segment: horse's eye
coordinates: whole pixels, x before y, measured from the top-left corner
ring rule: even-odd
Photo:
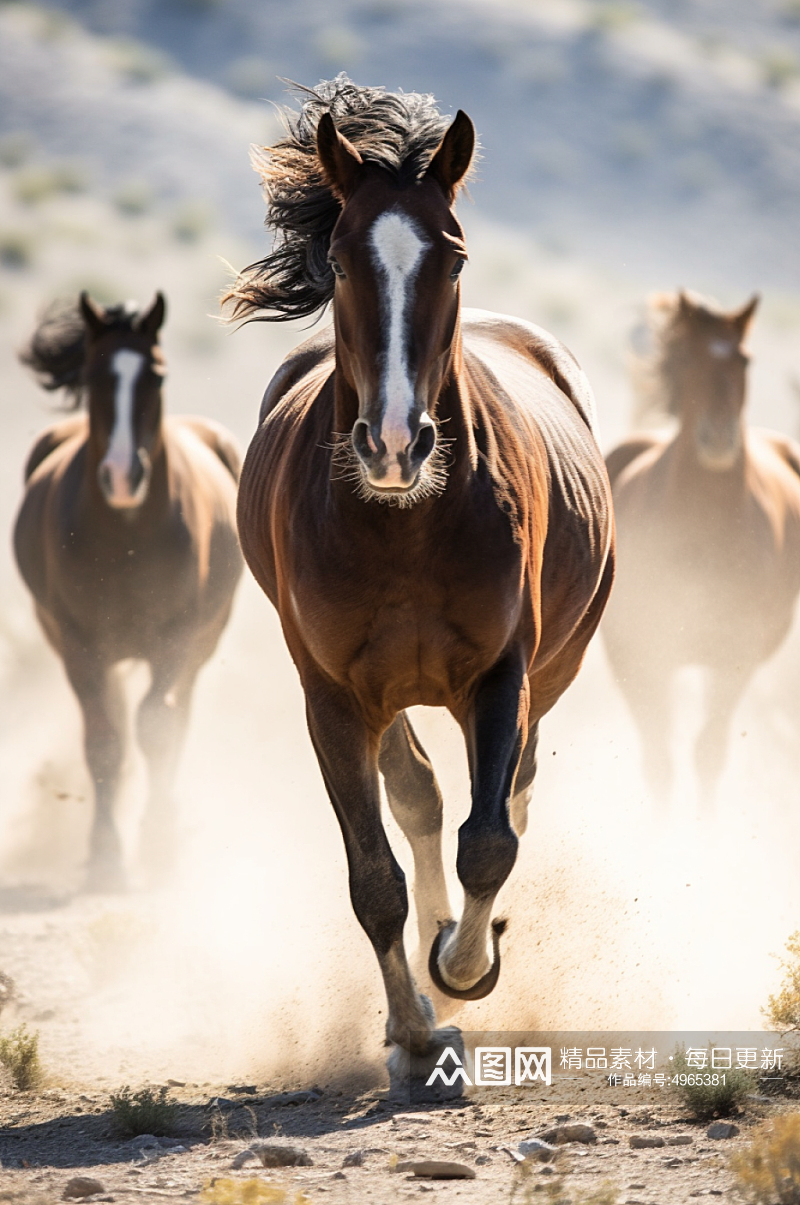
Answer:
[[[345,273],[338,260],[332,257],[328,261],[335,275],[339,278],[345,278]]]
[[[459,258],[450,273],[450,279],[455,282],[461,274],[465,263],[465,259]]]

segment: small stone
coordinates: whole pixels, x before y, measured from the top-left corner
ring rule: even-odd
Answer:
[[[318,1100],[322,1094],[319,1090],[310,1090],[275,1094],[263,1100],[263,1105],[271,1108],[275,1107],[296,1106],[314,1102]]]
[[[415,1176],[433,1179],[473,1179],[477,1176],[473,1169],[461,1163],[436,1160],[425,1160],[421,1161],[405,1161],[398,1163],[393,1171],[410,1173]]]
[[[666,1145],[671,1146],[677,1146],[692,1145],[693,1139],[688,1135],[677,1135],[666,1138]]]
[[[659,1135],[632,1135],[629,1139],[629,1144],[632,1149],[644,1149],[664,1147],[665,1143],[664,1137]]]
[[[186,1086],[186,1081],[182,1081],[175,1079],[171,1078],[166,1080],[166,1086],[171,1088],[175,1087],[179,1087],[181,1088]]]
[[[347,1179],[346,1175],[343,1171],[339,1170],[334,1173],[331,1177],[332,1179],[343,1180]]]
[[[228,1085],[226,1090],[235,1093],[253,1095],[257,1093],[257,1085]]]
[[[483,1165],[487,1164],[491,1161],[491,1157],[487,1155],[478,1155],[475,1160],[476,1165]]]
[[[587,1144],[594,1144],[597,1140],[596,1132],[590,1124],[572,1122],[574,1123],[563,1124],[548,1130],[538,1136],[541,1141],[561,1145],[572,1142],[577,1142]]]
[[[298,1147],[268,1143],[260,1143],[250,1148],[265,1167],[296,1166],[313,1166],[312,1161],[306,1151]]]
[[[716,1122],[709,1126],[706,1132],[708,1138],[715,1139],[729,1139],[739,1134],[739,1129],[734,1123],[720,1122]]]
[[[83,1199],[105,1191],[104,1185],[99,1181],[95,1179],[86,1177],[74,1177],[68,1181],[64,1188],[62,1199],[66,1200]]]
[[[138,1135],[128,1141],[128,1145],[137,1149],[148,1147],[159,1147],[159,1139],[155,1136],[151,1134],[144,1134]]]
[[[671,1168],[683,1165],[683,1160],[677,1157],[671,1157],[663,1160],[663,1166],[666,1167]]]
[[[521,1155],[533,1161],[548,1162],[552,1160],[557,1152],[556,1146],[537,1138],[532,1138],[521,1141],[518,1145],[518,1150]]]
[[[252,1149],[247,1149],[238,1153],[233,1160],[231,1164],[232,1169],[239,1169],[247,1163],[259,1157]]]
[[[343,1167],[359,1166],[363,1166],[364,1160],[364,1152],[360,1148],[347,1154],[343,1161]]]

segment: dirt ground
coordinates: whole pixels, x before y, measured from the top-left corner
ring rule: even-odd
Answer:
[[[261,1083],[185,1082],[182,1057],[176,1053],[171,1075],[149,1081],[154,1088],[165,1085],[178,1107],[170,1136],[123,1138],[117,1133],[109,1095],[124,1083],[126,1062],[80,1063],[86,1024],[85,984],[76,973],[67,937],[105,914],[107,900],[58,900],[29,897],[0,920],[0,962],[21,987],[3,1015],[3,1031],[23,1022],[40,1033],[47,1079],[37,1093],[6,1090],[0,1097],[0,1200],[43,1204],[61,1200],[67,1183],[78,1175],[99,1181],[103,1190],[90,1199],[109,1201],[214,1200],[237,1203],[262,1197],[234,1196],[231,1184],[212,1185],[215,1180],[266,1184],[286,1193],[286,1201],[385,1202],[426,1193],[478,1204],[538,1200],[643,1205],[681,1205],[705,1196],[736,1199],[728,1164],[730,1153],[745,1146],[762,1119],[792,1109],[793,1080],[762,1085],[733,1120],[739,1132],[730,1139],[712,1139],[668,1088],[630,1090],[587,1075],[524,1088],[474,1088],[459,1102],[414,1106],[389,1099],[378,1061],[357,1080],[341,1076],[317,1083],[299,1081],[288,1074]],[[569,1121],[591,1125],[595,1141],[564,1144],[554,1163],[517,1164],[511,1153],[522,1140]],[[255,1158],[233,1167],[238,1156],[256,1141],[290,1144],[306,1153],[308,1165],[266,1169]],[[420,1178],[393,1165],[423,1159],[458,1161],[474,1171],[476,1178],[446,1181]],[[631,1148],[631,1136],[662,1138],[665,1144],[648,1150]]]

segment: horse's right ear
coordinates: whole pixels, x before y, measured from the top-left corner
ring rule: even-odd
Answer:
[[[317,151],[327,181],[337,198],[343,203],[353,191],[363,160],[358,151],[337,129],[330,113],[326,111],[320,118],[317,129]]]
[[[103,312],[96,305],[89,295],[87,291],[83,290],[80,295],[79,300],[80,311],[88,331],[92,335],[97,336],[105,328],[105,321]]]

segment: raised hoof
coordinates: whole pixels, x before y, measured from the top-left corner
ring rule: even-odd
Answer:
[[[445,982],[439,969],[438,959],[442,947],[456,926],[456,922],[450,922],[442,927],[434,940],[429,957],[428,969],[431,980],[440,991],[449,997],[461,1000],[477,1000],[488,996],[496,986],[499,977],[501,964],[499,949],[499,940],[506,928],[507,922],[503,918],[492,922],[493,963],[489,971],[468,989],[461,990],[453,988]]]
[[[399,1046],[393,1047],[386,1064],[390,1078],[390,1095],[392,1099],[414,1104],[431,1103],[459,1099],[463,1094],[465,1083],[469,1084],[463,1039],[458,1027],[445,1027],[432,1032],[428,1049],[424,1055],[413,1054]],[[438,1065],[444,1054],[442,1065]]]

